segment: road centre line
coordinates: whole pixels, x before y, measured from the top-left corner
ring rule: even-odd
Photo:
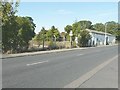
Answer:
[[[83,54],[78,54],[75,56],[81,56],[85,54]]]
[[[48,62],[48,59],[47,61],[37,62],[29,64],[25,64],[28,66],[30,66],[43,63]],[[80,56],[85,55],[85,54],[78,54],[75,56]],[[94,52],[98,52],[100,51],[96,51]],[[85,53],[87,54],[89,53]],[[68,56],[67,55],[67,57],[68,57]]]
[[[39,64],[49,62],[47,61],[41,61],[43,62],[39,62],[28,64],[25,65],[29,66]]]
[[[26,64],[26,66],[30,66],[40,64],[48,62],[48,59],[47,61],[37,62],[29,64]],[[76,56],[80,56],[85,54],[79,54]]]

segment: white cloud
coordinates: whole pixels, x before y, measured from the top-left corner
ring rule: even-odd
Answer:
[[[74,13],[72,11],[68,11],[63,9],[59,9],[61,10],[57,10],[57,14],[65,15],[72,14]]]

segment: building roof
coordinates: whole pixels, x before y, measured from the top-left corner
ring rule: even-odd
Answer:
[[[105,32],[98,31],[89,29],[85,29],[88,31],[92,33],[100,34],[105,35]],[[106,33],[106,35],[113,36],[115,35],[109,34],[111,33]]]

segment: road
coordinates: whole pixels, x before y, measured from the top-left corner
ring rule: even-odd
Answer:
[[[11,58],[3,59],[2,62],[2,80],[3,88],[59,88],[64,87],[75,80],[82,76],[86,73],[93,69],[99,65],[110,59],[114,57],[118,54],[118,50],[117,46],[110,46],[108,47],[102,47],[92,48],[80,50],[76,50],[64,52],[46,54],[30,56],[19,57],[15,58]]]

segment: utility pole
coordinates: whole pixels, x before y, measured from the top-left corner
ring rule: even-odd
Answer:
[[[43,35],[43,51],[44,49],[44,33]]]
[[[72,39],[73,33],[72,35],[72,31],[71,29],[69,36],[70,34],[70,39],[71,47],[72,49]]]
[[[45,36],[44,38],[45,31],[45,28],[43,27],[42,26],[43,34],[43,51],[44,49],[44,44],[45,38],[44,40]]]
[[[105,36],[104,45],[106,45],[106,41],[107,33],[106,34],[107,30],[107,23],[105,23]]]

